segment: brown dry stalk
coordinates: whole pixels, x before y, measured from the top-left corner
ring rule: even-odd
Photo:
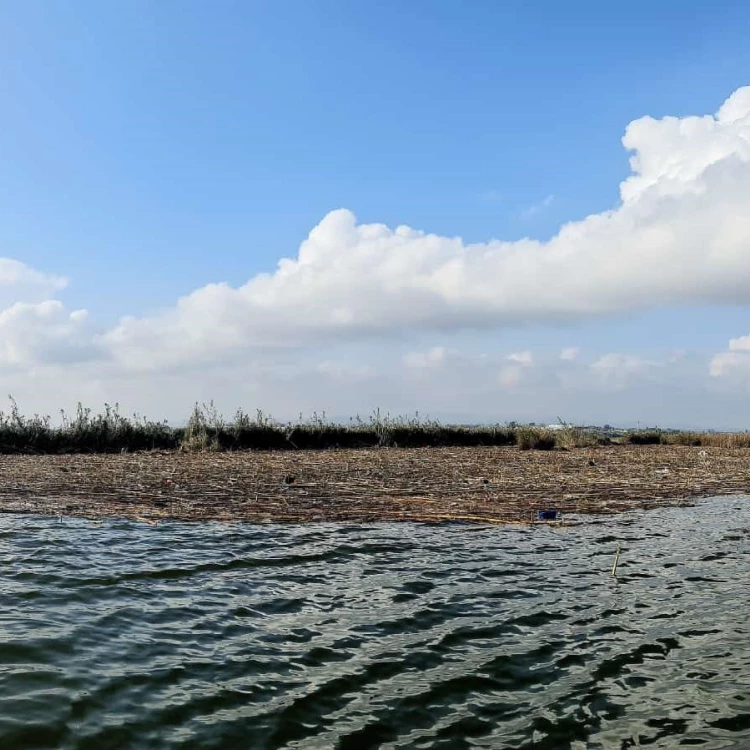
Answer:
[[[609,514],[635,508],[646,508],[685,503],[698,496],[750,493],[750,448],[623,445],[547,452],[521,451],[514,447],[328,450],[324,451],[204,453],[157,452],[117,455],[0,455],[0,511],[89,517],[125,517],[153,522],[167,519],[278,522],[462,521],[484,523],[532,522],[537,509],[551,507],[566,512]]]

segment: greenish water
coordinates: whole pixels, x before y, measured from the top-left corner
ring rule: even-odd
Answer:
[[[155,748],[486,748],[750,748],[750,651],[747,603],[750,503],[733,497],[560,529],[402,525],[334,526],[266,526],[175,523],[152,527],[121,521],[93,525],[83,520],[0,516],[0,745],[1,750]],[[623,545],[618,581],[608,576],[618,539]]]

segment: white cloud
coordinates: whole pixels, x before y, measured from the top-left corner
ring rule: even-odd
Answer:
[[[548,195],[541,201],[528,207],[521,212],[521,218],[529,220],[551,205],[554,200],[554,195]]]
[[[57,414],[60,407],[70,410],[80,400],[93,407],[118,400],[126,414],[136,410],[155,419],[167,418],[177,425],[187,418],[191,403],[212,400],[230,417],[239,405],[253,413],[256,407],[280,419],[293,419],[316,411],[334,417],[367,416],[377,407],[392,414],[423,414],[449,421],[521,421],[554,422],[558,415],[573,423],[647,424],[744,428],[750,419],[750,405],[746,390],[722,379],[708,378],[708,357],[695,357],[670,363],[670,352],[654,358],[617,354],[562,363],[556,352],[535,353],[533,368],[508,361],[506,354],[484,355],[460,349],[449,349],[440,366],[410,369],[395,349],[384,342],[369,347],[360,359],[338,348],[311,350],[305,354],[280,350],[213,367],[144,372],[127,371],[108,360],[3,369],[0,373],[1,392],[16,395],[22,411]]]
[[[533,354],[529,351],[523,351],[521,352],[513,353],[507,356],[507,360],[513,362],[517,363],[524,366],[531,366],[533,363]]]
[[[644,359],[638,356],[619,353],[608,353],[590,364],[590,371],[594,373],[599,384],[614,389],[623,389],[635,378],[641,378],[648,377],[664,365],[660,363]]]
[[[750,352],[750,334],[739,338],[730,339],[729,345],[729,349],[732,351]]]
[[[590,366],[594,370],[600,371],[619,370],[625,370],[629,372],[639,373],[644,371],[649,367],[653,365],[653,363],[636,356],[619,353],[608,353],[594,361]]]
[[[42,302],[67,286],[67,279],[60,277],[39,272],[31,268],[20,261],[8,258],[0,258],[0,311],[18,302]]]
[[[727,350],[715,355],[710,362],[709,371],[711,376],[717,378],[744,378],[750,375],[750,335],[730,339]]]
[[[447,352],[444,347],[436,346],[425,352],[411,352],[404,356],[404,364],[407,368],[414,369],[435,368],[443,364],[446,360]]]
[[[503,388],[510,389],[516,388],[528,379],[528,371],[534,364],[533,353],[527,350],[524,351],[512,353],[505,357],[505,361],[513,363],[512,365],[501,367],[498,376],[499,382]]]
[[[50,300],[40,303],[25,303],[19,302],[0,312],[0,368],[15,367],[30,367],[40,364],[86,361],[105,356],[93,343],[87,323],[87,312],[81,309],[68,314],[59,301]]]
[[[562,398],[587,398],[631,387],[662,389],[681,371],[693,371],[694,360],[673,354],[660,361],[612,352],[586,363],[575,346],[545,358],[525,350],[483,359],[440,346],[428,347],[432,336],[446,342],[451,332],[538,323],[566,322],[647,307],[674,304],[750,304],[750,87],[736,91],[714,116],[634,120],[627,128],[622,142],[632,153],[632,174],[621,185],[621,203],[611,210],[566,224],[550,241],[465,243],[459,238],[428,234],[408,227],[360,223],[344,208],[326,215],[291,258],[282,259],[272,273],[255,275],[245,285],[208,284],[147,317],[125,317],[111,330],[101,330],[81,311],[68,311],[54,296],[67,285],[64,278],[44,274],[14,260],[0,259],[0,363],[5,388],[34,395],[49,387],[51,399],[64,399],[64,393],[116,400],[120,393],[143,394],[143,407],[173,403],[176,411],[195,399],[232,393],[232,402],[293,409],[318,408],[320,399],[347,408],[360,404],[436,412],[436,404],[463,403],[467,413],[484,416],[487,403],[497,406],[496,418],[555,418]],[[735,376],[750,377],[750,338],[734,339],[687,384],[700,390],[709,379],[718,392]],[[356,341],[383,352],[376,369],[341,350]],[[422,342],[403,358],[385,349],[395,339]],[[317,363],[299,365],[301,349]],[[605,411],[612,403],[601,401],[605,420],[618,417]]]
[[[239,288],[213,283],[193,292],[159,314],[143,318],[125,318],[101,340],[125,366],[144,369],[209,361],[256,346],[293,346],[419,330],[452,330],[509,326],[531,321],[556,323],[639,308],[675,304],[750,304],[750,88],[736,90],[715,116],[634,120],[627,128],[622,142],[632,153],[633,174],[621,184],[622,203],[614,209],[566,224],[548,243],[531,240],[466,244],[459,238],[427,234],[408,227],[358,223],[352,213],[343,209],[330,212],[303,242],[296,257],[283,259],[274,273],[256,275]]]
[[[64,277],[42,273],[17,260],[0,257],[0,371],[7,372],[9,368],[24,368],[56,362],[67,363],[89,359],[100,355],[93,344],[85,310],[66,311],[61,302],[50,298],[66,287],[68,282]]]

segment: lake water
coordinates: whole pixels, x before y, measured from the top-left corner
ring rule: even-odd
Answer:
[[[748,622],[750,503],[738,497],[683,507],[595,520],[571,528],[539,528],[402,525],[317,525],[165,524],[155,527],[117,520],[95,525],[83,520],[0,516],[0,746],[1,750],[229,748],[535,748],[750,748],[750,626]],[[618,540],[623,548],[617,580],[609,576]]]

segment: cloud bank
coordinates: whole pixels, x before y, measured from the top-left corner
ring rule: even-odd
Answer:
[[[9,258],[0,258],[0,311],[18,302],[30,303],[44,301],[66,287],[68,282],[64,277],[45,274],[35,270],[20,261]]]
[[[273,272],[257,274],[240,287],[212,282],[150,316],[127,316],[109,330],[100,329],[84,311],[68,311],[57,298],[67,279],[39,272],[17,261],[0,258],[0,373],[56,365],[97,367],[102,378],[178,373],[218,365],[245,377],[249,364],[291,352],[365,342],[373,346],[407,336],[438,337],[462,330],[490,330],[530,323],[556,324],[666,305],[750,304],[750,87],[735,90],[714,115],[636,119],[627,126],[621,143],[631,154],[631,174],[620,184],[620,203],[610,210],[567,223],[549,240],[492,241],[472,244],[408,227],[359,222],[346,208],[332,211],[315,226],[292,257],[281,259]],[[584,372],[591,383],[622,389],[636,378],[653,382],[669,367],[638,356],[612,352],[585,364],[574,346],[553,355],[558,370]],[[499,355],[496,369],[481,364],[485,387],[512,390],[533,382],[540,369],[531,350]],[[462,374],[468,365],[446,347],[439,346],[394,358],[418,383],[451,363]],[[735,338],[704,367],[714,382],[750,375],[750,338]],[[307,377],[341,382],[354,373],[362,384],[375,380],[372,365],[326,358],[311,367]]]
[[[727,350],[716,354],[712,359],[710,365],[710,375],[716,378],[724,378],[734,380],[750,380],[750,334],[739,338],[730,339]]]
[[[629,123],[622,141],[631,154],[632,174],[620,185],[621,203],[614,209],[566,224],[548,243],[530,239],[467,244],[459,238],[433,235],[405,226],[390,228],[382,224],[362,224],[346,209],[333,210],[312,230],[295,257],[282,259],[274,273],[257,275],[239,288],[212,283],[180,299],[175,306],[149,318],[125,318],[101,340],[125,365],[175,364],[254,346],[287,346],[416,330],[439,331],[569,321],[642,308],[681,304],[747,304],[750,300],[750,86],[735,91],[713,116],[656,119],[644,117]]]

